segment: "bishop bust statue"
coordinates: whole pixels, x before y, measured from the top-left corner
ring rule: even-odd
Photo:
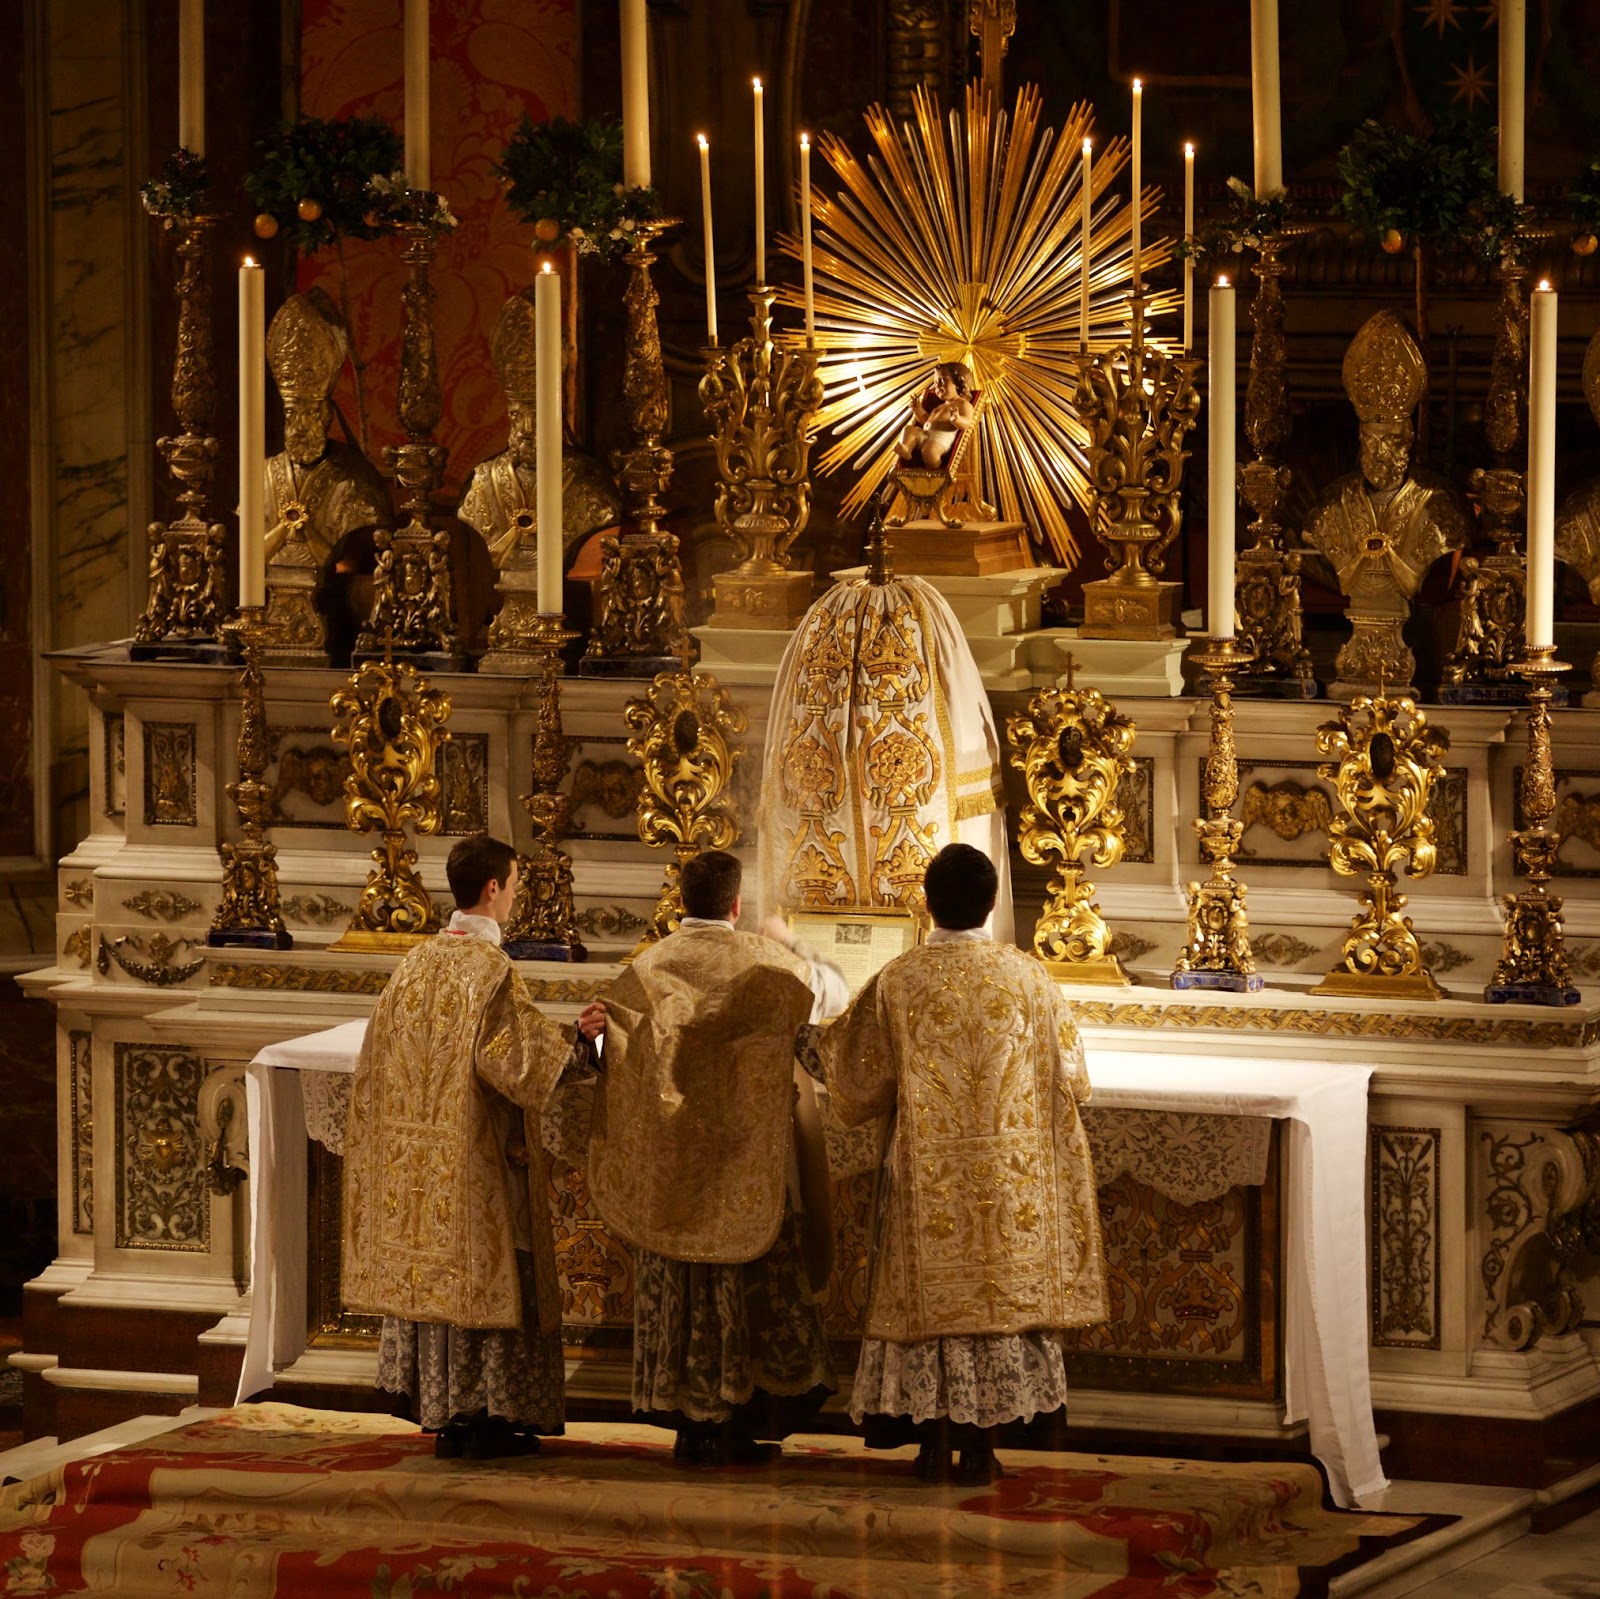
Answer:
[[[491,355],[508,400],[508,447],[475,468],[457,515],[484,538],[495,566],[503,602],[489,632],[490,651],[481,668],[513,670],[524,651],[531,618],[536,614],[536,357],[534,289],[530,286],[507,300],[491,337]],[[563,445],[563,571],[579,545],[595,531],[618,523],[622,503],[612,480],[596,459]]]
[[[284,450],[266,461],[266,544],[269,642],[267,659],[321,662],[325,658],[328,632],[314,599],[331,556],[352,532],[387,525],[390,503],[384,481],[359,448],[327,437],[332,415],[330,396],[347,353],[347,333],[337,308],[319,287],[307,293],[290,296],[274,316],[267,338],[267,357],[284,406]]]
[[[1415,658],[1402,639],[1402,628],[1429,569],[1440,556],[1469,542],[1471,515],[1460,494],[1445,479],[1411,465],[1413,441],[1412,413],[1426,391],[1426,370],[1421,349],[1395,313],[1386,310],[1369,319],[1350,344],[1343,366],[1343,383],[1360,420],[1360,470],[1335,480],[1307,520],[1303,540],[1329,562],[1346,597],[1353,632],[1337,657],[1333,697],[1407,689],[1415,671]]]

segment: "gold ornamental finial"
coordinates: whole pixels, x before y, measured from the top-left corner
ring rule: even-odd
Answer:
[[[267,337],[266,354],[275,382],[284,400],[322,400],[332,391],[349,349],[347,330],[337,307],[323,290],[317,286],[306,293],[289,296],[273,317]]]
[[[1416,340],[1397,314],[1387,309],[1374,315],[1362,326],[1347,349],[1342,370],[1342,382],[1361,423],[1396,422],[1408,419],[1423,397],[1427,387],[1426,363]]]
[[[534,288],[530,285],[506,300],[489,341],[491,358],[507,398],[520,404],[536,404],[536,345]]]

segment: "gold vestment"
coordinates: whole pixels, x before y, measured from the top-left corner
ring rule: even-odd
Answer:
[[[539,1013],[506,956],[491,941],[444,933],[414,948],[399,966],[375,1008],[353,1084],[344,1161],[342,1285],[345,1304],[353,1310],[474,1328],[522,1326],[513,1216],[526,1191],[541,1330],[556,1331],[560,1321],[551,1229],[548,1223],[539,1115],[574,1048],[568,1035]],[[507,1157],[505,1100],[521,1108],[527,1166],[515,1166]]]
[[[1086,1135],[1076,1107],[1090,1092],[1083,1054],[1067,1005],[1039,962],[1008,946],[983,939],[930,943],[893,960],[862,988],[846,1014],[823,1030],[817,1045],[836,1119],[849,1126],[897,1111],[890,1190],[874,1261],[866,1336],[902,1342],[960,1335],[1008,1334],[1092,1324],[1108,1315],[1099,1219]]]
[[[770,939],[721,927],[683,927],[643,952],[605,997],[607,1016],[601,1088],[595,1110],[588,1171],[591,1198],[610,1231],[628,1243],[676,1261],[734,1264],[754,1260],[774,1246],[782,1220],[789,1173],[796,1033],[811,1015],[813,1000],[804,960]]]

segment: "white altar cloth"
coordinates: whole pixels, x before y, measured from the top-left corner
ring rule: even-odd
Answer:
[[[1134,1109],[1288,1120],[1289,1168],[1285,1234],[1285,1422],[1306,1421],[1312,1450],[1325,1467],[1336,1504],[1349,1508],[1388,1487],[1380,1463],[1371,1407],[1363,1198],[1369,1068],[1224,1055],[1167,1055],[1096,1048],[1087,1048],[1095,1108]],[[278,1238],[304,1239],[306,1130],[302,1096],[276,1081],[283,1070],[353,1072],[367,1022],[357,1021],[264,1048],[249,1065],[247,1095],[251,1160],[252,1312],[239,1389],[240,1401],[272,1385],[274,1373],[291,1365],[305,1349],[306,1303],[302,1251],[279,1251]]]

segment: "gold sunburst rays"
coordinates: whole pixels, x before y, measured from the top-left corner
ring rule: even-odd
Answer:
[[[1093,108],[1080,102],[1060,129],[1041,129],[1042,93],[1035,85],[1021,87],[1009,115],[972,84],[962,110],[942,114],[935,96],[919,89],[911,120],[898,124],[879,106],[865,116],[873,151],[863,162],[838,138],[824,133],[817,146],[840,183],[836,196],[812,188],[815,338],[825,396],[814,425],[832,439],[817,461],[821,472],[852,468],[861,474],[843,502],[847,515],[863,507],[891,469],[891,443],[907,420],[909,399],[938,361],[965,360],[986,397],[975,444],[985,499],[1043,539],[1063,566],[1075,565],[1080,552],[1067,507],[1090,514],[1094,496],[1087,477],[1088,434],[1075,412],[1082,209],[1081,146],[1093,127]],[[1128,339],[1132,202],[1119,187],[1131,150],[1119,135],[1095,150],[1092,166],[1089,348],[1111,350]],[[1163,290],[1146,296],[1146,319],[1177,312],[1179,294]],[[1146,275],[1171,259],[1172,241],[1156,238],[1143,248]],[[1142,195],[1142,215],[1153,218],[1161,192],[1151,185]],[[785,285],[779,302],[799,308],[801,294]],[[799,241],[783,236],[779,246],[798,260]]]

